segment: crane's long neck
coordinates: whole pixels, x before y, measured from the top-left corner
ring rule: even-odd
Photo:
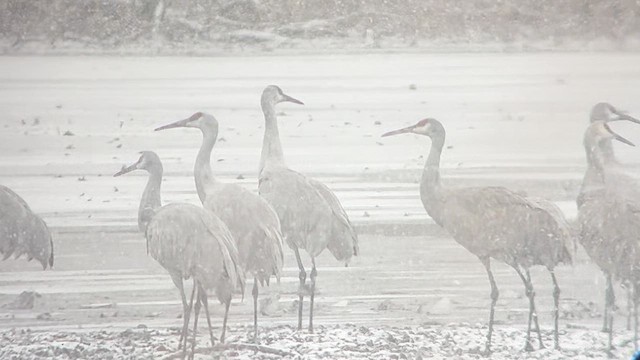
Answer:
[[[594,137],[587,137],[584,143],[587,160],[587,169],[584,176],[580,191],[581,194],[585,193],[589,191],[603,187],[605,181],[604,177],[606,167],[610,164],[614,164],[616,161],[612,148],[610,140],[599,141]]]
[[[148,181],[142,196],[139,208],[138,219],[138,223],[140,231],[144,232],[155,211],[159,209],[162,205],[161,198],[161,186],[163,171],[162,165],[154,165],[148,169],[149,175]]]
[[[601,154],[603,158],[606,163],[615,163],[617,162],[613,148],[612,140],[608,139],[607,139],[600,141],[599,149],[601,150]]]
[[[259,172],[261,172],[264,167],[268,165],[270,166],[285,165],[282,147],[280,140],[275,108],[275,104],[267,101],[262,101],[262,108],[265,119],[265,129],[262,148]]]
[[[421,199],[425,208],[431,217],[437,217],[436,213],[440,195],[441,186],[440,179],[440,161],[441,155],[445,141],[445,135],[443,134],[438,136],[434,136],[432,139],[429,155],[425,164],[422,175],[420,191],[421,195]]]
[[[220,183],[214,178],[210,162],[212,151],[217,139],[217,129],[205,129],[203,132],[203,141],[197,156],[194,168],[194,173],[197,192],[201,202],[204,202],[208,194],[215,190],[215,189]]]

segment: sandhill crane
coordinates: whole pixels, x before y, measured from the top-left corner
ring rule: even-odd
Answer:
[[[491,340],[493,329],[495,303],[498,301],[499,292],[490,267],[490,258],[504,262],[514,268],[523,282],[530,302],[529,319],[525,349],[531,349],[530,336],[531,320],[534,319],[539,329],[534,301],[534,293],[528,268],[534,265],[543,265],[549,270],[554,286],[555,320],[554,346],[559,347],[557,322],[559,295],[560,290],[553,270],[559,262],[571,262],[570,245],[570,233],[566,223],[558,220],[559,211],[552,209],[547,201],[528,199],[521,195],[502,187],[446,188],[440,182],[440,159],[445,140],[445,129],[439,121],[429,118],[420,121],[415,125],[383,134],[382,137],[407,133],[411,133],[428,136],[431,140],[431,148],[423,171],[420,189],[421,200],[427,212],[436,223],[446,229],[456,241],[480,259],[487,272],[491,287],[491,301],[488,332],[485,352],[490,353]],[[538,338],[543,348],[540,333],[538,330]]]
[[[236,241],[241,265],[245,272],[253,275],[254,281],[252,293],[254,302],[254,340],[258,342],[257,325],[258,283],[262,286],[269,284],[272,274],[279,282],[283,265],[283,246],[279,220],[276,213],[263,198],[239,185],[230,183],[222,183],[214,177],[210,163],[211,153],[216,141],[218,133],[218,122],[212,115],[198,112],[186,119],[157,128],[156,131],[173,128],[183,127],[200,129],[203,135],[203,141],[196,159],[194,171],[196,187],[199,197],[205,208],[214,212],[228,227]]]
[[[611,172],[611,167],[617,165],[618,163],[615,157],[611,140],[607,139],[603,139],[598,148],[601,149],[601,154],[610,171],[608,181],[613,187],[614,180],[620,188],[625,188],[628,195],[640,199],[640,192],[631,190],[636,188],[635,181],[624,175],[619,173],[615,174]],[[590,123],[601,121],[608,122],[625,120],[640,124],[639,120],[617,109],[611,104],[604,102],[600,102],[593,106],[590,115]],[[595,166],[588,166],[583,179],[577,201],[579,207],[581,204],[583,194],[588,192],[594,188],[596,189],[601,187],[601,183],[600,176]],[[607,284],[607,289],[605,295],[605,310],[603,318],[603,331],[607,332],[611,330],[608,327],[608,302],[611,297],[614,296],[611,275],[605,273]],[[630,312],[631,298],[631,286],[627,285],[627,328],[630,329],[631,310]]]
[[[51,234],[45,222],[31,210],[27,203],[18,195],[13,191],[7,187],[0,185],[0,252],[5,260],[13,255],[17,259],[23,255],[27,256],[28,262],[35,258],[40,262],[45,271],[48,267],[52,267],[54,262],[54,250]]]
[[[611,148],[611,139],[633,146],[631,142],[612,131],[605,121],[595,121],[588,127],[584,137],[584,143],[590,175],[587,179],[590,183],[580,195],[578,219],[581,243],[590,257],[601,269],[607,277],[607,287],[605,295],[605,326],[609,334],[609,351],[611,346],[613,327],[613,312],[615,297],[612,282],[612,277],[629,282],[632,288],[635,320],[635,338],[637,342],[637,315],[635,310],[637,306],[637,287],[640,280],[640,245],[637,240],[640,235],[640,203],[632,197],[628,196],[615,185],[608,183],[611,167],[616,165]]]
[[[154,152],[144,151],[137,162],[117,172],[114,176],[119,176],[138,169],[146,170],[149,174],[148,182],[142,197],[139,209],[139,223],[144,229],[147,242],[147,252],[163,267],[168,271],[181,296],[184,313],[181,346],[186,351],[186,338],[191,308],[197,290],[195,310],[192,352],[195,350],[198,316],[202,304],[206,313],[212,345],[214,341],[208,307],[207,290],[213,289],[221,303],[225,304],[225,312],[221,340],[224,341],[228,311],[233,291],[237,283],[244,286],[235,243],[225,224],[212,213],[194,205],[183,203],[176,203],[162,206],[160,197],[163,168],[160,159]],[[193,277],[194,286],[191,298],[191,304],[187,304],[182,281]]]
[[[261,104],[265,119],[265,130],[259,172],[259,192],[274,208],[281,222],[283,236],[289,247],[294,251],[299,268],[299,279],[300,283],[298,311],[298,329],[302,329],[302,318],[306,273],[299,251],[301,248],[311,257],[312,269],[310,275],[310,300],[309,331],[313,333],[313,314],[316,280],[317,273],[315,259],[325,248],[329,249],[336,259],[347,264],[353,255],[358,255],[359,250],[358,246],[357,235],[345,211],[337,198],[327,186],[290,169],[285,164],[278,129],[275,107],[277,103],[284,102],[303,103],[283,93],[279,87],[271,85],[264,89],[261,99]]]

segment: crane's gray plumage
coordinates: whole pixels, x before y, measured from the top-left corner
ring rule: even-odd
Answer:
[[[199,207],[189,204],[176,203],[167,205],[159,209],[149,223],[146,233],[150,255],[160,263],[168,272],[180,272],[184,279],[193,278],[206,289],[213,289],[221,303],[225,304],[231,301],[232,292],[237,284],[242,284],[242,280],[237,251],[232,235],[222,221],[211,213]]]
[[[628,281],[635,290],[640,280],[640,243],[638,239],[640,235],[640,205],[638,198],[619,188],[620,173],[611,171],[619,166],[611,149],[611,140],[617,140],[632,146],[633,144],[611,130],[605,121],[593,121],[585,132],[584,143],[588,166],[585,177],[589,184],[582,187],[578,202],[579,207],[578,222],[580,229],[580,241],[590,258],[600,267],[607,279],[607,288],[605,294],[605,312],[603,329],[609,332],[609,349],[611,349],[613,320],[614,293],[612,281],[612,277],[620,280]],[[636,319],[636,342],[637,340],[637,317]],[[634,298],[634,304],[637,303],[637,294]]]
[[[550,271],[554,285],[555,315],[555,345],[558,346],[557,326],[559,290],[553,270],[560,262],[571,263],[570,245],[571,241],[570,230],[564,217],[557,207],[545,200],[530,198],[502,187],[445,188],[441,185],[439,168],[441,154],[444,146],[446,132],[441,123],[434,119],[425,119],[412,126],[389,132],[382,136],[388,136],[406,133],[413,133],[431,137],[431,148],[423,172],[420,189],[421,199],[426,211],[435,222],[447,230],[457,242],[479,258],[487,270],[492,289],[492,299],[486,351],[490,351],[494,311],[499,293],[489,265],[491,258],[504,262],[515,269],[525,285],[530,302],[529,329],[533,318],[538,329],[533,290],[528,268],[535,265],[543,265]],[[530,347],[528,330],[526,346]]]
[[[275,108],[277,103],[286,101],[301,104],[302,102],[284,94],[279,87],[271,85],[264,89],[261,99],[261,104],[265,119],[265,130],[259,172],[259,192],[274,208],[280,220],[284,237],[289,247],[294,250],[300,271],[300,287],[298,315],[298,328],[302,327],[303,288],[305,287],[306,275],[298,249],[304,249],[312,259],[312,270],[310,276],[310,317],[309,330],[313,332],[313,311],[316,272],[315,258],[327,247],[335,258],[347,264],[353,256],[359,252],[357,235],[342,206],[330,189],[323,184],[290,169],[285,164],[279,134]]]
[[[276,213],[263,198],[239,185],[219,182],[213,175],[210,163],[211,153],[216,141],[218,133],[218,122],[212,115],[199,112],[186,119],[172,123],[155,130],[160,130],[181,127],[199,128],[203,135],[203,141],[196,159],[194,171],[196,187],[200,199],[206,209],[213,211],[228,227],[236,241],[241,265],[245,272],[253,275],[255,280],[253,289],[254,303],[254,320],[257,341],[257,311],[258,285],[268,284],[272,275],[279,281],[283,265],[283,243],[279,220]]]
[[[16,259],[26,254],[28,261],[35,259],[41,263],[44,270],[54,265],[54,251],[51,233],[42,218],[34,213],[23,199],[13,191],[7,187],[0,185],[0,252],[5,260],[13,255]]]
[[[195,284],[190,302],[198,291],[196,304],[194,326],[194,338],[197,325],[197,321],[200,305],[204,306],[207,317],[212,343],[213,339],[207,301],[207,290],[214,290],[218,298],[226,307],[222,339],[223,341],[228,309],[234,289],[238,284],[242,289],[244,285],[243,273],[239,266],[238,252],[232,236],[225,224],[211,212],[190,204],[178,203],[161,206],[161,185],[163,168],[160,159],[154,152],[144,151],[138,161],[129,167],[125,167],[113,176],[119,176],[138,169],[146,170],[150,175],[142,197],[139,209],[139,226],[145,234],[148,252],[161,266],[167,270],[180,291],[184,314],[183,321],[183,330],[180,343],[186,348],[186,333],[190,315],[191,305],[187,305],[183,281],[192,278]]]
[[[585,144],[586,150],[590,156],[587,156],[588,165],[580,189],[576,202],[579,208],[581,206],[585,195],[590,193],[595,190],[600,190],[605,186],[611,189],[615,189],[619,193],[624,192],[627,198],[640,199],[640,189],[635,179],[630,177],[624,173],[624,166],[618,162],[615,156],[611,139],[607,138],[602,138],[598,144],[587,144],[586,140],[593,139],[593,136],[585,138]],[[593,106],[590,115],[590,123],[601,122],[609,123],[609,122],[625,120],[635,123],[640,123],[639,120],[617,109],[612,105],[604,101]],[[605,296],[605,308],[608,308],[609,299],[613,294],[610,290],[613,286],[610,273],[604,272],[607,280],[607,288]],[[607,179],[606,184],[603,180],[603,174],[600,166],[595,166],[594,161],[606,163]],[[607,332],[610,331],[608,325],[609,321],[606,309],[603,318],[603,331]],[[630,315],[628,313],[627,323],[629,327],[630,324]],[[599,151],[595,151],[596,146]],[[630,287],[626,289],[629,291]]]

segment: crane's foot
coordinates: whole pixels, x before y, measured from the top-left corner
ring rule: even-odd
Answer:
[[[534,349],[530,341],[526,341],[525,344],[523,351],[527,352],[531,352],[535,350]]]
[[[490,357],[492,354],[492,352],[489,346],[487,346],[481,353],[480,351],[480,355],[484,357]]]
[[[607,357],[612,359],[617,357],[615,355],[613,352],[613,351],[615,348],[614,347],[610,348],[606,350]]]

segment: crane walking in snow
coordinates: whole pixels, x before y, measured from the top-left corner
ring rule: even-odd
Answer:
[[[456,241],[480,259],[487,272],[491,287],[491,301],[488,332],[485,353],[490,353],[493,328],[495,305],[498,299],[499,293],[490,265],[491,258],[504,262],[515,269],[524,284],[530,305],[527,335],[525,349],[531,351],[530,334],[532,317],[535,322],[541,349],[543,347],[535,307],[533,286],[529,272],[530,266],[543,265],[549,270],[554,286],[555,323],[554,344],[559,348],[558,331],[558,311],[560,290],[553,270],[558,263],[571,261],[571,236],[566,222],[557,208],[549,202],[531,199],[502,187],[446,188],[440,184],[440,159],[445,141],[445,129],[439,121],[429,118],[408,127],[385,133],[383,137],[407,133],[412,133],[431,137],[431,148],[423,171],[420,189],[422,203],[430,217],[439,225],[446,229]]]
[[[316,280],[317,273],[315,258],[327,247],[335,258],[348,264],[349,260],[359,252],[357,235],[345,211],[337,198],[327,186],[290,169],[285,164],[279,134],[275,108],[276,104],[283,102],[303,103],[283,93],[279,87],[271,85],[264,89],[261,99],[261,104],[265,119],[265,128],[259,173],[259,192],[274,208],[281,222],[283,236],[288,246],[294,251],[299,269],[299,279],[300,283],[298,311],[298,329],[302,329],[303,302],[305,289],[306,273],[300,254],[301,248],[310,256],[312,265],[309,290],[310,294],[309,331],[313,333],[313,315]]]
[[[196,187],[200,199],[206,209],[213,211],[228,227],[236,241],[239,254],[240,263],[245,273],[253,275],[254,281],[252,293],[254,302],[254,341],[258,341],[257,319],[258,313],[258,286],[268,285],[273,275],[279,282],[283,265],[283,246],[279,220],[276,213],[266,201],[258,195],[237,184],[219,182],[214,176],[210,163],[211,154],[217,138],[219,125],[217,121],[212,115],[198,112],[186,119],[157,128],[159,130],[182,127],[200,129],[203,135],[203,141],[196,159],[194,171]]]
[[[164,268],[168,271],[180,293],[184,311],[181,347],[186,353],[187,329],[195,293],[194,326],[192,353],[195,349],[198,317],[201,304],[204,308],[207,318],[212,346],[214,341],[208,307],[207,290],[215,290],[217,297],[226,307],[221,339],[223,341],[229,307],[233,291],[237,284],[243,285],[242,271],[239,267],[238,253],[232,236],[224,223],[212,213],[194,205],[183,203],[177,203],[161,206],[161,185],[163,169],[161,162],[156,153],[149,151],[144,151],[137,162],[117,172],[114,176],[119,176],[138,169],[146,170],[149,174],[149,179],[141,200],[138,222],[144,230],[147,243],[147,252]],[[182,281],[193,277],[194,286],[191,298],[191,304],[187,304]]]
[[[616,140],[629,145],[634,146],[630,141],[613,132],[605,121],[594,121],[585,132],[584,143],[588,166],[584,185],[579,197],[578,223],[580,227],[580,241],[590,257],[606,275],[607,285],[605,296],[605,327],[609,334],[609,351],[612,347],[613,313],[615,298],[612,278],[628,282],[632,289],[632,298],[634,313],[634,344],[637,349],[637,313],[638,287],[640,280],[640,224],[640,203],[636,197],[630,196],[616,184],[620,175],[616,173],[616,163],[611,148],[611,141]]]
[[[44,270],[53,266],[54,260],[54,252],[51,234],[46,224],[41,217],[35,214],[24,200],[12,190],[7,187],[0,185],[0,254],[3,254],[3,261],[12,256],[18,258],[23,255],[27,256],[28,261],[35,259],[40,262]]]

